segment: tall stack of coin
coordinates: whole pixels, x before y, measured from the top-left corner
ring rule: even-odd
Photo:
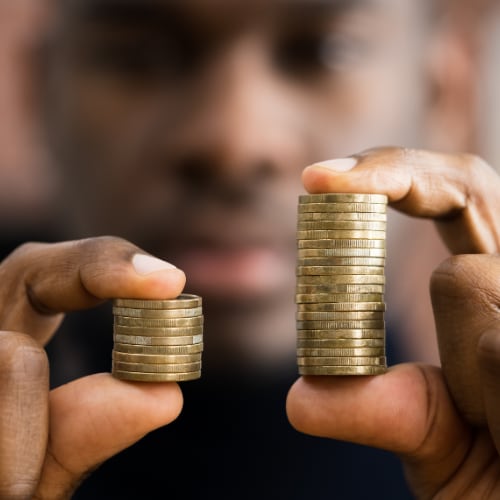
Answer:
[[[299,199],[297,241],[298,248],[296,297],[297,311],[297,359],[300,375],[372,375],[384,373],[387,368],[385,352],[385,330],[384,311],[386,216],[387,199],[385,195],[371,194],[332,193],[326,194],[301,195]]]
[[[203,318],[201,297],[190,294],[182,294],[175,299],[163,300],[116,299],[113,302],[114,328],[114,344],[112,354],[112,373],[115,377],[126,380],[154,382],[175,381],[186,381],[201,378],[201,359],[203,348]]]

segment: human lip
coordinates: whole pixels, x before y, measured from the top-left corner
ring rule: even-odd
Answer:
[[[223,243],[187,245],[175,254],[175,264],[186,272],[188,285],[203,294],[233,297],[252,297],[259,295],[271,293],[283,287],[284,282],[289,283],[293,273],[293,253],[288,246],[255,242],[245,244],[230,242],[226,239]]]

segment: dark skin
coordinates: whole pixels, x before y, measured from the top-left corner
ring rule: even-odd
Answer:
[[[0,395],[2,403],[0,413],[0,498],[36,498],[51,499],[68,498],[83,476],[103,461],[139,439],[146,433],[175,419],[182,409],[182,396],[177,384],[164,383],[156,384],[124,383],[105,373],[88,376],[49,391],[48,380],[49,367],[43,346],[48,342],[62,319],[62,313],[71,310],[92,307],[111,297],[173,298],[180,294],[185,282],[184,272],[171,268],[147,274],[136,273],[131,261],[134,255],[144,253],[132,244],[117,238],[99,238],[56,244],[27,244],[19,248],[0,265],[2,280],[1,348]]]
[[[298,430],[315,435],[351,441],[390,450],[401,456],[409,482],[417,498],[497,498],[500,492],[499,424],[500,410],[498,399],[500,364],[500,325],[498,280],[500,276],[500,261],[497,255],[500,248],[500,220],[499,179],[496,173],[480,159],[469,155],[446,155],[412,150],[382,149],[361,154],[356,168],[342,174],[316,165],[307,169],[303,173],[304,186],[311,192],[338,191],[380,192],[388,195],[391,205],[409,215],[433,218],[446,244],[454,256],[442,263],[432,275],[431,290],[442,368],[420,364],[404,364],[391,367],[387,374],[377,377],[305,377],[298,380],[288,394],[287,409],[290,421]]]

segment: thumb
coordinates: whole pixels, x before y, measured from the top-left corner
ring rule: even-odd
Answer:
[[[175,383],[165,383],[147,384],[121,381],[114,378],[109,374],[101,373],[76,380],[53,390],[50,395],[50,410],[51,418],[49,434],[49,443],[36,498],[69,498],[86,474],[108,458],[131,445],[149,432],[175,420],[181,411],[183,400],[179,386]]]
[[[481,378],[483,399],[490,433],[495,443],[496,448],[500,453],[500,405],[498,397],[500,386],[500,325],[485,332],[481,337],[478,344],[478,360]]]
[[[499,326],[500,318],[500,291],[498,284],[500,273],[500,258],[495,255],[462,255],[452,257],[443,262],[433,274],[431,282],[431,293],[443,373],[453,398],[460,411],[469,422],[476,425],[485,425],[486,415],[481,384],[479,360],[483,357],[486,370],[490,365],[486,362],[491,358],[488,353],[495,352],[489,340],[483,345],[484,349],[478,351],[479,340],[484,333]]]

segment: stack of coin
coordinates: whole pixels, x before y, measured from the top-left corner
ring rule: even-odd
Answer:
[[[115,377],[126,380],[154,382],[175,381],[186,381],[201,378],[201,359],[203,348],[203,318],[201,297],[190,294],[182,294],[175,299],[162,300],[114,299],[113,304],[114,326],[114,344],[112,354],[112,373]]]
[[[387,199],[385,195],[372,194],[331,193],[325,194],[303,195],[299,196],[297,237],[298,257],[296,270],[297,338],[297,359],[300,375],[372,375],[384,373],[387,368],[385,352],[385,330],[384,311],[386,215]]]

